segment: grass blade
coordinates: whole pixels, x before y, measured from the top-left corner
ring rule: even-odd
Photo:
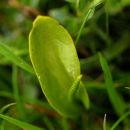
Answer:
[[[0,125],[0,130],[5,130],[4,127],[5,122],[3,121]]]
[[[23,129],[30,130],[45,130],[43,128],[39,128],[30,124],[23,122],[8,116],[6,116],[2,114],[0,114],[0,118],[1,118],[9,122],[10,123],[11,123]]]
[[[11,92],[7,92],[6,90],[4,91],[1,90],[0,93],[0,97],[4,97],[12,99],[13,98],[13,94],[12,96]]]
[[[107,1],[109,0],[106,0],[105,7],[106,19],[106,34],[108,38],[109,36],[109,19],[108,6]],[[109,40],[106,41],[107,45],[110,45]]]
[[[6,105],[0,109],[0,113],[2,113],[8,108],[14,105],[16,105],[16,103],[11,103]]]
[[[122,98],[116,91],[113,84],[112,77],[110,72],[109,67],[106,60],[105,59],[100,53],[99,56],[99,57],[102,68],[104,73],[106,85],[106,87],[108,94],[110,100],[113,107],[118,115],[124,114],[123,113],[126,108],[126,104]]]
[[[60,123],[62,127],[62,130],[70,130],[69,124],[66,118],[63,118]]]
[[[53,126],[52,122],[46,117],[43,118],[45,125],[46,123],[46,125],[48,129],[49,130],[55,130],[55,128]]]
[[[127,112],[120,117],[114,124],[111,128],[110,130],[114,130],[126,117],[130,115],[130,111]]]
[[[1,54],[9,60],[11,61],[18,66],[23,69],[33,74],[34,74],[34,72],[31,66],[28,64],[22,59],[13,53],[7,45],[0,43],[0,54]]]
[[[90,8],[84,18],[78,33],[76,39],[75,43],[76,45],[80,37],[82,31],[85,25],[86,21],[90,19],[93,15],[95,10],[95,7],[91,8]]]
[[[107,130],[106,123],[106,114],[104,115],[103,126],[103,130]]]
[[[26,116],[24,115],[26,115],[25,112],[22,100],[21,99],[19,92],[18,83],[18,67],[15,65],[13,65],[12,68],[12,79],[13,91],[13,95],[16,103],[16,107],[21,118],[24,119],[25,119]]]

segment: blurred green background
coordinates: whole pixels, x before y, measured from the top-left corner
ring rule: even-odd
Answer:
[[[22,121],[38,126],[47,130],[103,130],[103,125],[104,115],[107,114],[106,122],[108,130],[116,121],[120,117],[114,109],[110,99],[110,96],[106,88],[104,77],[98,56],[98,52],[102,53],[108,62],[112,77],[114,86],[116,90],[122,97],[127,106],[126,113],[130,108],[130,67],[130,0],[108,0],[104,1],[98,0],[0,0],[0,108],[2,108],[8,104],[11,106],[1,112]],[[37,15],[48,15],[58,20],[68,31],[76,43],[76,47],[80,60],[84,83],[90,97],[91,106],[89,110],[83,110],[81,117],[76,120],[66,119],[57,114],[50,106],[47,102],[42,92],[38,81],[32,69],[28,51],[28,35],[31,29],[33,20],[35,19]],[[7,122],[0,119],[0,126],[1,130],[21,130],[21,129]],[[117,130],[130,130],[130,118],[126,118],[118,127]],[[95,11],[89,20],[85,21],[85,17],[89,8],[96,3],[98,3],[95,8]],[[76,40],[80,29],[84,22],[84,26],[77,41]],[[11,105],[10,103],[17,103]]]

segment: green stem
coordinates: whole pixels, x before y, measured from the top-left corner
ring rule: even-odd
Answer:
[[[93,15],[95,8],[90,8],[84,18],[78,33],[76,39],[75,44],[76,46],[81,35],[81,33],[84,27],[87,20]]]
[[[110,130],[114,130],[126,117],[130,115],[130,111],[127,112],[120,117],[114,124],[111,128]]]
[[[108,6],[107,2],[108,4],[107,0],[106,1],[105,6],[106,18],[106,34],[109,38],[109,18],[108,10]],[[106,41],[106,44],[109,45],[111,43],[108,41]]]
[[[18,113],[22,119],[25,119],[25,115],[23,105],[19,94],[18,83],[18,77],[17,79],[18,75],[18,68],[14,65],[13,64],[12,71],[12,82],[13,88],[14,98],[16,102],[16,106],[18,111]]]

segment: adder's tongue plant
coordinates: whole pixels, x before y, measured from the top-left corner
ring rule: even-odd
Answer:
[[[89,107],[89,103],[88,96],[84,87],[82,83],[81,82],[80,65],[79,61],[74,44],[71,37],[65,28],[64,28],[54,19],[50,17],[44,16],[38,16],[34,22],[33,25],[32,29],[29,36],[29,51],[32,63],[35,71],[40,83],[42,90],[51,106],[60,114],[66,117],[75,117],[79,115],[81,110],[79,105],[76,101],[81,101],[85,106],[87,108]]]

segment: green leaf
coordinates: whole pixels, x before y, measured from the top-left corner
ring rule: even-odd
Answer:
[[[0,114],[0,118],[1,118],[9,122],[10,123],[11,123],[23,129],[30,130],[44,130],[42,127],[42,129],[27,123],[17,120],[8,116],[6,116],[2,114]]]
[[[11,51],[9,47],[7,45],[0,43],[0,54],[1,54],[8,59],[21,68],[33,74],[34,74],[34,72],[31,66],[28,64],[22,59],[13,53],[13,51]]]
[[[62,115],[66,117],[73,117],[77,116],[80,112],[79,106],[73,100],[73,102],[69,100],[68,95],[70,87],[71,87],[77,78],[80,74],[80,66],[79,61],[74,44],[68,32],[60,25],[58,23],[56,20],[50,17],[42,16],[38,16],[34,22],[33,27],[30,33],[29,38],[29,50],[32,63],[37,76],[40,82],[43,91],[50,105]]]
[[[107,88],[108,95],[113,106],[113,107],[118,115],[124,114],[122,113],[124,112],[126,108],[126,104],[122,98],[117,92],[114,87],[112,77],[110,72],[109,67],[106,60],[105,59],[100,53],[99,56],[99,57],[102,68],[104,73],[106,85],[106,90]]]

